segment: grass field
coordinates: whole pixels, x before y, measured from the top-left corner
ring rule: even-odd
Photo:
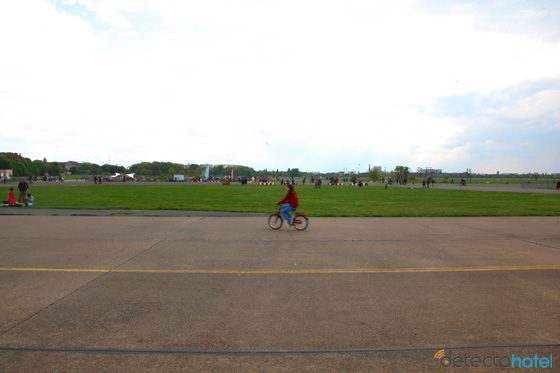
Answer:
[[[514,184],[520,184],[528,182],[532,184],[545,184],[549,183],[551,184],[556,183],[557,179],[543,179],[535,180],[532,178],[529,177],[525,178],[478,178],[466,179],[468,184],[491,184],[495,185]],[[446,180],[442,178],[437,178],[436,180],[436,184],[445,183],[451,184],[451,178]],[[456,184],[460,183],[460,178],[454,178],[454,181]],[[415,181],[421,183],[421,179]]]
[[[324,186],[320,189],[315,189],[312,185],[295,187],[300,199],[300,210],[307,212],[311,216],[396,217],[416,216],[560,216],[560,196],[555,194],[469,191],[464,190],[424,189],[420,188],[410,189],[396,187],[385,189],[379,186],[370,186],[355,190],[351,187],[334,187]],[[284,197],[286,190],[284,186],[232,185],[228,186],[216,185],[167,184],[161,185],[107,185],[84,186],[51,186],[31,187],[37,203],[34,208],[57,209],[119,209],[142,210],[185,210],[208,211],[257,212],[272,212],[276,209],[275,203]],[[1,188],[0,190],[7,200],[8,188]]]

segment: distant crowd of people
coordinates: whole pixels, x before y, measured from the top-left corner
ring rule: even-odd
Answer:
[[[4,201],[4,205],[13,206],[33,206],[35,202],[32,194],[28,192],[28,190],[33,181],[38,179],[35,177],[29,177],[29,184],[25,179],[21,179],[17,187],[19,192],[18,201],[15,200],[14,187],[10,188],[9,191],[8,201]],[[435,179],[423,179],[422,184],[423,188],[429,188],[431,183],[432,187],[435,187]],[[321,178],[311,177],[311,182],[315,187],[316,189],[321,188],[322,181]],[[281,185],[296,185],[296,180],[292,177],[291,179],[281,179]],[[389,179],[383,178],[381,182],[385,185],[385,189],[389,185],[393,184],[393,180],[390,177]],[[361,181],[352,180],[354,188],[366,185]],[[335,185],[339,183],[339,177],[334,177],[330,179],[331,184]],[[95,176],[94,179],[95,184],[102,184],[102,177]],[[57,179],[43,176],[43,181],[54,181]],[[397,183],[406,185],[407,181],[406,179],[402,180],[398,179]],[[556,183],[556,188],[560,193],[560,179]],[[465,179],[461,179],[460,184],[462,185],[466,185]],[[306,184],[306,178],[302,178],[302,185]],[[59,174],[59,180],[64,182],[64,180]],[[454,184],[454,180],[452,179],[450,184]],[[4,177],[4,183],[6,183],[6,177]],[[266,180],[261,178],[261,181],[268,181]],[[344,179],[341,181],[345,182],[348,180]],[[412,183],[414,186],[414,181]]]

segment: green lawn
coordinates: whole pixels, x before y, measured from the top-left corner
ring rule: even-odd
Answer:
[[[412,189],[393,187],[386,189],[379,186],[370,186],[355,190],[351,186],[336,187],[324,185],[321,189],[315,189],[312,185],[295,186],[300,199],[300,210],[307,212],[311,216],[346,216],[369,217],[382,216],[386,217],[409,216],[560,216],[560,195],[554,194],[502,192],[487,192],[460,190],[445,190],[416,188]],[[286,191],[285,186],[232,185],[228,186],[216,185],[167,184],[163,185],[140,185],[136,184],[122,185],[107,184],[86,186],[43,186],[30,188],[36,199],[36,206],[31,208],[74,209],[120,209],[143,210],[185,210],[251,212],[272,212],[277,207],[273,204],[283,198]],[[0,191],[7,201],[8,188],[1,188]]]
[[[548,184],[546,183],[555,184],[558,179],[540,179],[536,180],[532,178],[528,177],[526,178],[479,178],[465,179],[468,184],[491,184],[495,185],[514,184],[520,184],[529,182],[531,184]],[[447,179],[440,178],[436,178],[436,184],[444,183],[451,184],[451,178]],[[459,184],[461,179],[462,178],[453,178],[455,184]],[[422,183],[422,179],[417,178],[416,183]]]

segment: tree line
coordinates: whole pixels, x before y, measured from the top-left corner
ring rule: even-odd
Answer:
[[[179,174],[197,178],[203,177],[208,166],[211,177],[223,177],[232,175],[232,169],[235,176],[257,177],[266,174],[282,175],[281,171],[269,173],[267,170],[259,171],[247,166],[239,165],[232,166],[221,165],[182,164],[170,162],[143,162],[134,164],[127,168],[123,166],[107,164],[99,165],[94,163],[86,162],[75,164],[69,169],[65,169],[65,162],[49,162],[45,159],[41,160],[33,160],[26,158],[14,153],[0,153],[0,169],[11,169],[14,177],[25,177],[34,176],[41,177],[45,175],[56,176],[69,172],[73,175],[111,175],[117,173],[132,173],[148,177],[159,178],[163,179],[168,178],[172,179],[174,174]],[[298,169],[288,170],[290,176],[299,176],[300,173]]]
[[[25,177],[34,176],[41,177],[45,175],[56,176],[69,172],[74,175],[112,175],[116,173],[132,173],[150,178],[165,179],[172,179],[175,174],[185,175],[196,179],[203,178],[209,166],[209,176],[215,178],[221,178],[232,175],[232,169],[235,177],[246,176],[244,177],[287,178],[309,177],[313,176],[330,177],[344,175],[344,172],[317,173],[301,171],[297,168],[289,168],[285,170],[256,170],[250,167],[241,165],[228,165],[182,164],[170,162],[143,162],[134,164],[127,168],[123,166],[107,164],[100,165],[88,162],[79,163],[67,170],[64,162],[47,162],[46,159],[40,160],[33,160],[14,153],[0,153],[0,169],[11,169],[14,177]],[[398,165],[394,170],[385,172],[375,168],[366,173],[351,176],[357,178],[363,177],[373,181],[380,181],[384,178],[391,178],[396,181],[401,180],[411,180],[417,177],[432,179],[435,175],[428,174],[424,175],[414,174],[409,167]],[[551,175],[538,173],[514,175],[484,175],[487,177],[506,178],[526,178],[531,177],[535,179],[552,177]],[[466,173],[438,175],[442,177],[472,177]]]
[[[13,176],[17,177],[40,176],[48,175],[53,176],[63,174],[69,172],[74,175],[111,175],[117,173],[136,173],[141,175],[157,177],[167,177],[174,174],[202,174],[203,167],[195,164],[185,165],[168,162],[144,162],[135,164],[127,168],[123,166],[107,164],[100,165],[95,163],[86,162],[75,164],[69,169],[64,168],[66,163],[60,162],[48,162],[45,160],[33,160],[26,158],[14,153],[0,153],[0,169],[11,169]]]
[[[8,153],[0,153],[0,169],[11,169],[14,176],[29,176],[58,175],[66,172],[66,170],[63,163],[53,162],[46,162],[46,160],[33,160]]]
[[[65,167],[65,162],[49,162],[45,160],[32,160],[13,153],[0,153],[0,169],[11,169],[14,177],[25,177],[34,176],[41,177],[45,175],[56,176],[69,172],[73,175],[112,175],[116,173],[132,173],[150,178],[167,179],[173,179],[174,175],[179,174],[198,179],[205,176],[206,170],[209,166],[209,176],[215,178],[221,178],[232,175],[232,170],[235,177],[246,176],[244,177],[289,178],[319,176],[326,177],[340,175],[336,172],[318,174],[313,172],[304,172],[296,168],[289,168],[285,170],[256,170],[251,167],[240,165],[227,165],[183,164],[168,162],[143,162],[134,164],[127,168],[123,166],[107,164],[100,165],[88,162],[84,162],[73,165],[68,171]],[[381,178],[381,171],[373,170],[369,176],[370,180]],[[408,176],[408,167],[399,166],[402,176]]]

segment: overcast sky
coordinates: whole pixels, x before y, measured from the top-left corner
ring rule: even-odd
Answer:
[[[296,168],[305,171],[366,171],[369,165],[392,169],[397,165],[459,171],[469,168],[474,172],[560,172],[560,1],[520,0],[462,1],[240,0],[50,0],[1,0],[0,5],[0,151],[17,152],[31,159],[107,163],[127,166],[144,161],[167,161],[181,163],[239,164],[269,170]]]

